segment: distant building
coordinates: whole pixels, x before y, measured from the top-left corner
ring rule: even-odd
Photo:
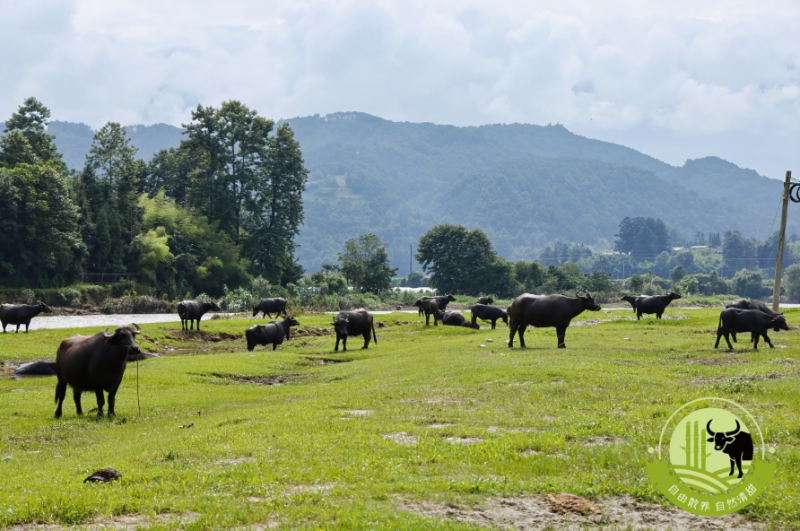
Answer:
[[[673,252],[678,252],[686,250],[686,248],[684,247],[673,247],[671,248]]]
[[[709,247],[705,245],[695,245],[697,246],[693,246],[689,249],[694,250],[708,249]]]

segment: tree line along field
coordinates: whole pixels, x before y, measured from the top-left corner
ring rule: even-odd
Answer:
[[[507,348],[508,328],[499,324],[497,330],[426,326],[415,314],[397,313],[375,316],[379,342],[361,351],[361,337],[350,338],[348,352],[333,353],[331,315],[297,315],[301,328],[275,352],[260,347],[247,353],[243,333],[247,327],[264,319],[239,318],[204,320],[202,332],[181,332],[178,323],[144,325],[137,342],[143,351],[160,353],[164,357],[139,362],[140,417],[136,410],[137,365],[130,363],[117,397],[117,418],[77,417],[69,392],[62,420],[53,419],[55,378],[9,379],[13,366],[25,361],[53,358],[60,339],[99,329],[36,330],[28,334],[0,334],[0,457],[0,526],[15,529],[51,529],[46,526],[99,524],[160,529],[263,528],[318,529],[478,529],[493,525],[490,509],[474,521],[457,516],[502,503],[538,503],[551,493],[568,492],[594,501],[601,509],[618,500],[638,500],[629,507],[647,507],[664,515],[677,514],[651,486],[645,469],[664,422],[680,405],[699,397],[716,396],[736,401],[756,415],[779,466],[773,485],[726,527],[734,529],[800,529],[800,451],[799,339],[795,331],[771,334],[777,348],[748,349],[745,336],[732,352],[712,348],[720,308],[693,310],[669,307],[665,320],[635,320],[629,310],[587,312],[577,317],[567,331],[567,349],[556,349],[554,329],[529,329],[526,349]],[[84,484],[82,480],[96,469],[114,466],[123,478],[110,484]],[[789,324],[800,323],[800,309],[785,311]],[[627,527],[604,513],[608,526]],[[84,395],[84,406],[94,407],[94,396]],[[684,522],[683,528],[696,528],[703,520]]]

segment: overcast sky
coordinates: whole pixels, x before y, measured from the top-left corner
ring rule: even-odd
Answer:
[[[0,0],[0,120],[7,118],[27,96],[35,96],[52,109],[53,119],[87,123],[96,128],[110,120],[124,124],[185,123],[196,104],[217,106],[224,100],[239,99],[265,116],[275,119],[343,111],[362,111],[392,120],[462,125],[497,123],[560,123],[578,134],[627,145],[678,166],[688,159],[715,155],[778,179],[790,168],[800,179],[800,0],[555,1],[509,0],[442,2],[429,0],[237,1]]]

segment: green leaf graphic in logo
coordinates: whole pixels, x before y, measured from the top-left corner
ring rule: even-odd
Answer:
[[[751,469],[753,457],[753,440],[749,430],[741,418],[729,411],[717,408],[706,408],[692,412],[681,420],[671,435],[669,450],[669,459],[674,472],[682,482],[701,493],[716,494],[724,493],[736,487]]]

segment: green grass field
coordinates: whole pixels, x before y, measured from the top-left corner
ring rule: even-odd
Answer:
[[[100,329],[32,331],[28,334],[0,334],[0,358],[5,366],[0,386],[0,459],[0,504],[0,527],[32,523],[87,525],[133,514],[144,527],[199,529],[219,528],[432,529],[476,529],[476,525],[404,510],[408,504],[428,502],[474,507],[491,498],[568,492],[594,500],[628,494],[642,501],[665,502],[649,483],[646,468],[664,422],[679,406],[697,397],[718,396],[736,401],[756,415],[779,464],[774,484],[741,514],[779,529],[800,527],[800,386],[800,332],[771,333],[776,349],[749,350],[744,336],[733,353],[712,347],[719,309],[693,310],[671,308],[663,320],[633,320],[631,311],[585,312],[574,321],[601,320],[598,324],[569,327],[565,349],[556,349],[555,329],[528,330],[527,349],[507,348],[508,327],[477,331],[453,327],[425,327],[414,314],[376,315],[378,344],[361,351],[362,338],[350,338],[348,352],[333,353],[334,335],[297,335],[276,350],[246,351],[243,331],[258,320],[238,318],[203,321],[203,333],[180,333],[178,324],[145,325],[137,343],[142,349],[165,355],[139,364],[140,417],[136,405],[136,364],[129,364],[117,400],[117,418],[77,417],[69,390],[62,420],[53,419],[55,377],[10,380],[10,366],[25,361],[54,358],[59,341],[76,333],[94,333]],[[124,476],[110,484],[82,484],[91,471],[113,466]],[[302,329],[331,330],[329,315],[298,315]],[[786,311],[788,323],[800,326],[800,309]],[[82,398],[85,411],[96,406],[93,394]]]

